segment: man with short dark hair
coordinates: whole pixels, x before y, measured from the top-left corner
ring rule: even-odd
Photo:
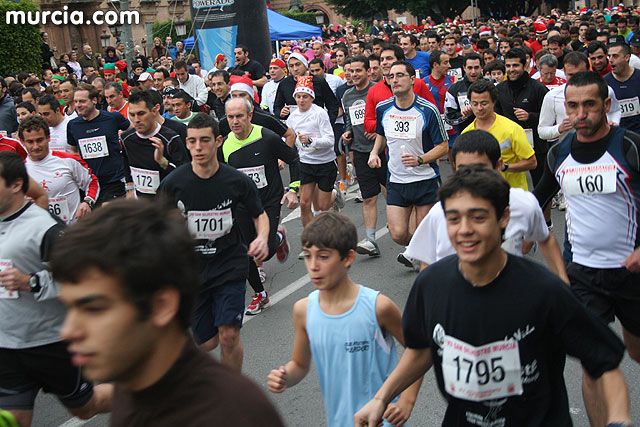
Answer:
[[[535,187],[544,169],[545,156],[548,149],[548,143],[539,137],[537,128],[543,100],[548,90],[543,83],[531,78],[525,68],[527,64],[525,54],[521,49],[513,49],[506,53],[505,63],[508,80],[497,85],[499,103],[496,112],[518,124],[525,130],[529,143],[534,148],[537,162],[537,166],[529,171]],[[550,215],[546,214],[547,219],[550,223]]]
[[[607,74],[611,72],[611,67],[609,63],[608,56],[608,49],[603,43],[595,41],[597,42],[590,43],[587,49],[588,55],[591,65],[591,70],[597,73],[603,77]]]
[[[118,82],[111,82],[106,85],[104,90],[105,98],[109,106],[108,105],[107,111],[112,112],[116,112],[122,115],[126,119],[128,119],[128,111],[129,105],[127,100],[124,95],[123,86]]]
[[[637,101],[640,94],[640,71],[629,66],[630,51],[629,46],[624,43],[620,42],[609,46],[608,51],[610,64],[612,72],[604,76],[605,80],[614,91],[622,110],[620,125],[621,126],[640,134],[640,103]]]
[[[225,117],[225,104],[230,96],[230,74],[225,70],[217,70],[212,73],[211,84],[212,91],[217,98],[213,102],[213,109],[217,119],[220,120]]]
[[[484,422],[505,426],[568,426],[572,424],[568,398],[563,373],[567,354],[579,358],[602,392],[600,402],[609,412],[599,425],[624,426],[631,424],[627,387],[619,367],[625,351],[620,339],[585,307],[559,278],[535,262],[508,254],[500,247],[510,218],[510,186],[498,173],[482,165],[461,167],[440,187],[439,196],[446,219],[448,237],[457,253],[428,267],[418,276],[408,297],[403,316],[403,333],[407,347],[399,363],[373,398],[354,417],[355,425],[379,426],[386,408],[394,398],[433,366],[439,391],[448,403],[441,425],[476,425]]]
[[[174,70],[179,83],[179,87],[187,93],[191,98],[197,102],[199,107],[207,103],[208,93],[203,79],[199,76],[189,74],[187,65],[185,61],[179,60],[174,65]]]
[[[263,87],[268,82],[264,68],[260,63],[249,58],[249,49],[243,45],[237,45],[234,50],[235,60],[236,65],[235,65],[234,69],[240,70],[249,75],[253,83],[253,85],[259,88]]]
[[[610,127],[606,114],[611,104],[606,81],[595,73],[583,70],[570,78],[565,89],[565,105],[569,120],[575,130],[550,149],[543,177],[534,192],[543,208],[547,205],[558,190],[562,189],[567,201],[567,236],[571,244],[572,256],[567,271],[573,291],[591,311],[607,324],[617,317],[622,324],[624,341],[631,359],[640,364],[640,289],[637,285],[640,281],[640,230],[637,213],[640,208],[640,167],[637,154],[640,150],[640,135],[620,127]],[[611,420],[611,407],[601,405],[602,392],[593,374],[583,362],[583,397],[591,425],[604,425]]]
[[[179,135],[171,129],[157,122],[157,117],[160,106],[154,102],[149,91],[138,91],[131,94],[129,98],[129,117],[133,127],[122,133],[120,137],[123,148],[122,152],[125,170],[126,183],[129,188],[134,187],[136,198],[151,197],[155,195],[160,182],[170,173],[179,166],[188,161],[185,146]],[[129,192],[127,197],[134,198],[134,192]]]
[[[78,117],[78,114],[75,108],[74,94],[77,84],[72,78],[65,78],[60,84],[60,89],[62,98],[66,105],[64,109],[64,113],[66,117],[70,120]]]
[[[74,100],[79,116],[67,123],[67,141],[70,146],[70,151],[81,156],[98,178],[101,190],[96,206],[119,197],[125,196],[124,173],[124,167],[118,131],[129,129],[130,122],[118,113],[97,110],[97,89],[83,82],[74,93]]]
[[[406,34],[400,37],[400,45],[403,51],[406,61],[412,64],[417,73],[416,76],[417,79],[425,79],[431,72],[431,67],[429,61],[429,52],[424,52],[416,50],[418,42],[417,38],[412,34]]]
[[[264,210],[255,183],[245,174],[225,164],[219,164],[217,151],[223,142],[215,119],[200,112],[188,125],[187,146],[193,159],[191,163],[184,164],[162,181],[158,190],[172,206],[176,206],[186,218],[190,234],[196,241],[196,250],[200,257],[200,292],[197,299],[193,332],[196,339],[202,349],[209,351],[221,344],[222,350],[222,363],[238,371],[242,369],[243,351],[239,335],[245,308],[245,293],[250,255],[259,263],[268,255],[269,218]],[[255,227],[257,237],[247,245],[243,243],[239,224],[237,220],[241,204]]]
[[[468,93],[468,89],[471,84],[477,80],[482,79],[483,65],[480,55],[474,53],[464,56],[463,66],[465,70],[464,77],[451,85],[447,92],[445,103],[445,118],[447,123],[456,127],[456,134],[460,134],[474,119],[473,111],[470,104]]]
[[[193,100],[184,90],[180,89],[171,96],[172,100],[172,104],[175,116],[170,119],[175,120],[186,125],[198,114],[192,110]]]
[[[257,386],[242,376],[223,367],[195,346],[188,330],[191,323],[193,306],[198,292],[198,262],[193,247],[193,241],[184,225],[184,220],[174,208],[170,212],[158,203],[122,200],[102,209],[69,230],[56,247],[52,260],[54,275],[61,283],[61,299],[67,306],[67,317],[60,333],[67,340],[75,362],[89,378],[102,382],[115,382],[115,387],[110,425],[120,427],[138,425],[175,425],[186,422],[196,425],[261,425],[276,427],[283,425],[276,411]],[[96,307],[100,307],[99,316],[95,316]],[[246,411],[246,405],[251,405],[252,411]]]
[[[85,419],[110,410],[113,386],[104,384],[95,387],[83,377],[60,337],[65,314],[64,308],[58,299],[59,286],[50,273],[48,263],[55,240],[63,232],[63,224],[57,220],[46,210],[25,199],[29,179],[23,159],[17,154],[3,151],[0,155],[0,228],[0,307],[0,321],[0,406],[14,415],[19,426],[31,426],[35,399],[41,389],[54,394],[71,414]]]

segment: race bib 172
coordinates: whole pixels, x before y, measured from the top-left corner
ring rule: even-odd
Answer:
[[[137,191],[141,193],[148,194],[156,194],[157,189],[160,183],[159,171],[149,170],[140,168],[130,167],[131,172],[134,186]]]

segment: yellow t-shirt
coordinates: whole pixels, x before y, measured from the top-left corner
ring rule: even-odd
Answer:
[[[529,158],[536,153],[530,144],[523,128],[518,124],[503,116],[496,114],[496,118],[492,126],[488,131],[497,139],[500,144],[502,160],[506,163],[512,163]],[[508,181],[511,187],[528,190],[528,186],[526,176],[526,172],[501,172],[503,177]],[[476,129],[476,118],[462,133]]]

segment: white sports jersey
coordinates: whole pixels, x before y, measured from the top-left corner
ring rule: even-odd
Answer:
[[[614,128],[608,148],[597,161],[589,163],[580,163],[574,159],[570,150],[572,138],[567,138],[559,143],[556,157],[550,167],[562,189],[567,201],[566,219],[568,240],[572,244],[573,262],[589,267],[601,269],[620,268],[623,262],[637,247],[640,236],[638,229],[639,224],[640,182],[638,175],[629,165],[623,152],[623,141],[625,128]],[[638,156],[636,147],[634,157]]]
[[[50,136],[49,147],[51,151],[57,151],[70,152],[69,148],[69,144],[67,142],[67,125],[70,120],[69,116],[64,115],[63,119],[57,126],[53,127],[49,127],[50,132]]]
[[[523,239],[531,242],[536,241],[544,241],[548,238],[549,232],[544,217],[537,200],[533,194],[520,188],[511,188],[509,204],[510,208],[510,219],[505,231],[505,241],[502,248],[515,256],[522,256],[522,243]],[[454,254],[455,250],[451,244],[447,231],[445,215],[441,203],[437,202],[417,228],[411,240],[406,253],[409,257],[416,259],[430,265],[447,256]]]
[[[281,80],[277,82],[273,80],[269,80],[264,86],[262,90],[262,95],[261,106],[265,107],[266,106],[271,114],[274,114],[274,105],[277,89]]]
[[[99,185],[98,180],[84,161],[76,154],[55,151],[51,151],[42,161],[33,161],[29,156],[26,161],[26,167],[29,175],[45,189],[49,198],[49,210],[67,224],[75,221],[75,213],[81,202],[80,198],[79,189],[83,190],[88,198],[95,202],[99,195]]]
[[[296,135],[296,145],[298,150],[300,162],[310,164],[323,164],[336,160],[336,155],[334,149],[334,135],[328,114],[323,108],[315,104],[311,104],[311,108],[305,112],[301,112],[298,107],[292,110],[286,122],[287,126],[293,130]],[[312,144],[302,144],[298,136],[300,134],[304,134],[312,138]]]
[[[446,129],[437,106],[416,95],[413,105],[407,109],[402,109],[396,106],[396,98],[392,97],[379,103],[376,107],[376,133],[385,137],[387,143],[389,155],[388,167],[390,174],[389,181],[395,183],[410,183],[434,178],[439,176],[439,169],[436,162],[426,163],[420,166],[412,167],[407,167],[402,164],[402,154],[412,154],[418,156],[425,154],[437,145],[448,140]]]

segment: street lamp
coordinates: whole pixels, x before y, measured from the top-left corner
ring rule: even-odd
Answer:
[[[104,31],[103,29],[102,34],[100,37],[101,41],[101,45],[103,49],[104,49],[109,46],[111,36],[108,34],[107,33],[105,29]]]
[[[176,27],[176,32],[177,36],[181,37],[185,35],[186,35],[186,25],[185,20],[181,17],[178,18],[178,19],[174,21],[175,29]]]
[[[122,27],[121,25],[117,25],[113,24],[115,25],[109,25],[108,27],[112,35],[116,38],[117,42],[120,42],[120,37],[122,33]]]
[[[322,11],[318,10],[315,13],[316,24],[320,25],[324,24],[324,14]]]

